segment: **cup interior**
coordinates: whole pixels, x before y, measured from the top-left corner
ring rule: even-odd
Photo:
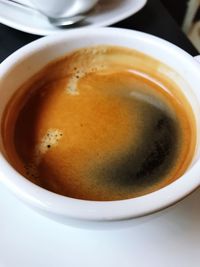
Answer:
[[[45,37],[30,44],[19,50],[8,58],[1,64],[0,69],[1,80],[0,83],[0,120],[1,122],[3,112],[9,100],[16,90],[27,80],[53,60],[73,51],[81,48],[99,45],[115,45],[134,49],[149,55],[167,65],[169,69],[158,69],[179,86],[191,105],[194,113],[196,122],[197,140],[196,150],[190,166],[184,175],[171,184],[162,189],[147,195],[133,199],[114,201],[108,201],[102,202],[73,199],[55,194],[39,187],[33,184],[24,178],[14,170],[8,161],[1,137],[0,142],[1,181],[13,191],[16,195],[35,207],[45,210],[49,212],[75,218],[89,220],[115,220],[124,219],[142,216],[164,208],[176,202],[194,190],[200,183],[200,177],[197,176],[200,169],[199,155],[200,157],[200,142],[199,138],[200,134],[200,93],[199,89],[200,79],[200,69],[198,65],[191,56],[177,47],[161,39],[139,32],[114,28],[103,28],[99,29],[89,29],[68,31],[67,34],[62,34],[55,36]]]

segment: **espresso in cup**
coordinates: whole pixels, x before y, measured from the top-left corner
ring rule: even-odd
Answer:
[[[122,47],[110,46],[95,46],[97,47],[82,48],[51,63],[36,74],[17,90],[8,104],[4,114],[2,125],[3,140],[8,159],[15,169],[32,182],[50,191],[69,197],[88,200],[105,201],[128,199],[141,196],[163,188],[177,179],[186,171],[193,157],[196,143],[196,127],[192,108],[176,83],[166,76],[164,72],[173,72],[170,68],[155,59],[134,50]]]

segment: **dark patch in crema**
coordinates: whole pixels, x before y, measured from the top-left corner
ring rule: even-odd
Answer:
[[[178,153],[179,141],[180,136],[179,125],[175,118],[170,117],[167,110],[162,110],[153,105],[144,102],[141,104],[146,106],[144,110],[144,128],[140,135],[141,143],[140,140],[135,148],[135,144],[130,144],[130,147],[126,154],[114,156],[114,160],[111,159],[105,166],[98,166],[97,175],[99,180],[109,187],[112,186],[121,187],[122,192],[127,190],[134,191],[140,188],[145,188],[161,181],[165,176],[176,164],[176,157]]]

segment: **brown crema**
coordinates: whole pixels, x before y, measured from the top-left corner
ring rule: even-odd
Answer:
[[[144,54],[126,48],[110,46],[97,46],[99,47],[84,48],[55,61],[49,64],[30,79],[15,93],[8,104],[4,114],[2,126],[3,140],[8,159],[15,169],[32,182],[46,189],[65,196],[81,199],[102,201],[107,200],[121,200],[141,196],[164,187],[179,178],[188,167],[194,154],[196,139],[195,119],[190,105],[176,84],[163,73],[172,70],[160,62]]]

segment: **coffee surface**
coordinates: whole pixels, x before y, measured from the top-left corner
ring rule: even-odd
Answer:
[[[4,135],[4,141],[9,160],[18,171],[28,179],[44,188],[62,195],[76,198],[92,200],[114,200],[125,199],[140,196],[157,190],[169,184],[181,176],[188,166],[194,153],[195,143],[195,129],[194,120],[191,108],[177,86],[171,81],[157,72],[161,63],[136,51],[118,47],[101,46],[93,48],[81,49],[61,59],[51,63],[24,84],[13,97],[7,107],[2,127]]]

